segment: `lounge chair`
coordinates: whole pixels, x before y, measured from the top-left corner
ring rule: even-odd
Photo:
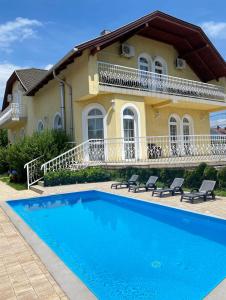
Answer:
[[[184,200],[182,199],[187,199],[192,203],[193,203],[195,199],[203,198],[204,201],[206,201],[208,197],[212,197],[210,198],[215,199],[214,189],[216,184],[216,181],[208,180],[203,180],[201,185],[199,189],[194,189],[189,193],[182,193],[180,201]]]
[[[135,192],[135,193],[142,190],[149,191],[147,190],[152,190],[158,188],[156,187],[156,183],[158,179],[158,177],[156,176],[150,176],[148,180],[145,184],[140,184],[142,183],[135,185],[130,185],[128,191]]]
[[[152,196],[156,195],[162,197],[162,196],[164,193],[168,193],[172,195],[172,196],[176,194],[177,193],[183,194],[182,186],[184,182],[184,178],[175,178],[169,188],[165,187],[160,189],[157,189],[153,190],[152,195]]]
[[[116,188],[114,189],[121,188],[127,188],[132,185],[137,185],[139,184],[138,179],[139,179],[139,175],[132,175],[130,179],[127,181],[123,180],[123,181],[117,183],[113,183],[111,186],[111,188]]]

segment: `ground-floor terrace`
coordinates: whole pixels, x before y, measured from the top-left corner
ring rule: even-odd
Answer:
[[[0,276],[1,280],[0,285],[0,290],[1,300],[16,299],[59,299],[63,300],[68,299],[60,286],[47,269],[45,265],[35,251],[24,238],[12,222],[1,206],[0,208],[0,233],[1,237],[0,242]],[[194,204],[187,202],[180,202],[179,196],[171,197],[164,197],[160,198],[151,196],[150,192],[135,193],[129,193],[126,189],[110,190],[111,182],[98,183],[82,184],[64,186],[40,188],[43,192],[43,195],[47,195],[97,189],[104,191],[135,198],[156,203],[207,215],[216,216],[220,218],[226,219],[226,198],[222,197],[218,197],[214,200],[203,202],[198,201]],[[0,182],[1,192],[1,203],[10,199],[15,199],[35,197],[40,196],[36,193],[31,191],[17,191]],[[210,299],[219,299],[217,295],[213,295]],[[221,294],[221,300],[225,296]]]

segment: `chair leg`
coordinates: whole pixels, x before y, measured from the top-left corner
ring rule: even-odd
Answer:
[[[183,199],[183,195],[181,195],[180,201],[181,203]]]

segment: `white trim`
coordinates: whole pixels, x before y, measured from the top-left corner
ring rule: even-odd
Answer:
[[[84,143],[87,139],[88,141],[88,122],[87,124],[88,116],[88,112],[89,114],[90,110],[95,109],[95,108],[100,110],[102,112],[103,116],[103,121],[104,135],[104,139],[108,138],[107,137],[107,124],[106,120],[107,118],[107,114],[105,109],[101,104],[97,103],[91,103],[84,108],[82,112],[82,131],[83,141]]]
[[[141,134],[140,117],[140,112],[136,105],[135,105],[131,103],[126,103],[128,104],[123,105],[121,109],[120,115],[121,123],[121,136],[123,139],[124,141],[124,132],[123,115],[124,117],[123,113],[125,109],[130,109],[134,112],[134,116],[135,138],[142,136]],[[137,148],[135,149],[140,151],[136,152],[136,158],[138,158],[139,160],[141,153],[141,146],[139,143]],[[124,150],[124,146],[123,144],[122,153],[122,158],[124,159],[125,154]],[[134,145],[136,146],[138,145]]]
[[[53,118],[53,122],[52,126],[53,124],[52,128],[58,130],[62,129],[61,130],[63,129],[63,125],[62,121],[63,123],[62,116],[58,111],[57,114],[56,112]],[[62,125],[61,128],[55,128],[55,120],[58,115],[61,119],[61,121]]]

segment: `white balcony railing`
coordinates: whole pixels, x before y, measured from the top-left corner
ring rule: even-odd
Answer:
[[[23,105],[16,103],[11,103],[7,108],[0,113],[0,126],[4,126],[5,123],[9,122],[18,121],[22,118],[25,118],[26,116],[25,108]]]
[[[141,137],[127,139],[121,138],[99,140],[88,140],[53,159],[43,164],[42,167],[44,173],[61,169],[67,169],[76,170],[80,168],[84,168],[90,166],[102,165],[115,166],[124,166],[128,165],[133,166],[146,165],[151,167],[153,165],[169,165],[175,164],[179,166],[188,163],[193,163],[198,164],[201,162],[212,162],[217,165],[220,161],[226,161],[226,136],[218,135],[214,136],[208,135],[192,135],[188,136],[163,136]]]
[[[226,102],[226,96],[224,88],[220,86],[200,82],[166,75],[159,74],[151,72],[141,70],[103,62],[98,62],[99,85],[103,86],[116,87],[120,88],[136,90],[145,92],[167,94],[187,97],[221,101]]]

